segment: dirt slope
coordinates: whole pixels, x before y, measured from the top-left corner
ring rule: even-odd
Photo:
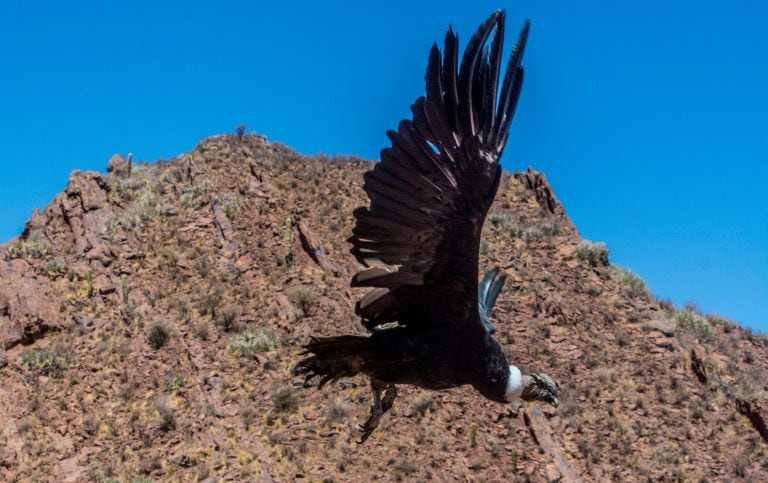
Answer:
[[[347,286],[357,266],[344,241],[352,229],[352,209],[365,202],[361,174],[372,165],[360,159],[307,158],[255,135],[212,137],[181,157],[149,165],[129,163],[120,155],[109,161],[108,174],[73,172],[65,191],[29,220],[21,237],[0,247],[0,480],[127,481],[164,480],[346,481],[393,480],[541,481],[768,480],[768,342],[727,321],[656,300],[632,273],[607,264],[601,246],[584,244],[542,174],[530,171],[505,176],[485,229],[481,267],[502,266],[509,279],[494,314],[499,338],[522,369],[550,372],[563,388],[561,408],[501,406],[484,400],[467,387],[438,394],[405,387],[395,407],[364,447],[357,446],[357,425],[367,417],[370,396],[364,378],[349,379],[321,391],[302,387],[289,372],[308,336],[362,333],[352,309],[361,292]]]

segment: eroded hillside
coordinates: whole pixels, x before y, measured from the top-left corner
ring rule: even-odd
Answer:
[[[65,191],[27,222],[23,235],[0,248],[0,480],[159,480],[366,481],[373,480],[563,481],[726,480],[767,478],[768,342],[723,319],[656,300],[632,272],[609,265],[602,246],[583,243],[543,176],[532,171],[505,175],[485,228],[481,267],[502,266],[509,279],[494,314],[499,340],[522,369],[549,372],[563,391],[560,408],[501,406],[484,400],[467,387],[437,394],[404,387],[399,400],[364,447],[357,446],[357,427],[367,416],[371,394],[362,376],[321,390],[303,387],[289,372],[308,336],[363,332],[352,311],[360,292],[347,285],[357,266],[344,241],[352,229],[352,209],[365,203],[361,174],[372,165],[360,159],[307,158],[255,135],[210,137],[184,156],[150,165],[129,163],[120,155],[109,161],[108,173],[74,172]]]

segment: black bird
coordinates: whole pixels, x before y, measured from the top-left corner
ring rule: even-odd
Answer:
[[[501,179],[500,160],[523,82],[522,57],[530,25],[526,21],[510,57],[498,96],[505,14],[497,10],[479,28],[469,41],[459,65],[457,37],[449,27],[442,54],[435,43],[430,52],[426,76],[426,94],[412,105],[413,120],[402,120],[397,131],[388,131],[392,146],[381,151],[381,161],[364,175],[364,189],[370,199],[370,206],[355,209],[351,253],[366,267],[352,278],[352,287],[374,287],[355,306],[369,337],[347,335],[328,338],[314,338],[305,347],[305,358],[295,366],[295,374],[305,375],[305,383],[318,376],[320,387],[329,382],[363,373],[370,378],[374,399],[369,419],[362,427],[361,442],[366,440],[377,426],[383,413],[391,408],[397,395],[396,384],[410,384],[435,391],[470,384],[488,399],[502,403],[522,400],[542,400],[558,406],[558,388],[547,374],[522,375],[516,366],[510,365],[500,344],[494,338],[490,314],[506,278],[495,269],[486,274],[478,288],[478,260],[482,226]]]

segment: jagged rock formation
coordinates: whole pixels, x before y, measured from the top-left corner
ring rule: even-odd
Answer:
[[[366,417],[368,390],[360,379],[343,380],[334,391],[307,391],[289,376],[300,346],[309,335],[359,332],[353,305],[360,293],[347,285],[356,267],[346,245],[354,208],[365,201],[361,176],[371,163],[349,158],[307,158],[258,136],[219,136],[202,141],[193,151],[166,162],[131,165],[119,154],[109,161],[106,174],[74,172],[65,191],[29,220],[20,237],[0,247],[0,480],[78,480],[145,477],[167,480],[398,480],[524,481],[759,480],[766,478],[765,414],[768,349],[766,341],[722,319],[657,301],[631,273],[589,261],[581,255],[580,238],[543,175],[532,170],[504,177],[485,229],[481,267],[502,266],[509,279],[494,314],[499,339],[523,369],[550,368],[562,387],[561,408],[507,407],[481,400],[470,388],[434,394],[406,387],[392,414],[362,449],[356,446],[356,425]]]

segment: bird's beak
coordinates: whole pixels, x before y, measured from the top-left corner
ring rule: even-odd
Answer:
[[[549,402],[553,407],[557,408],[559,405],[559,401],[557,397],[552,397],[549,401]]]

